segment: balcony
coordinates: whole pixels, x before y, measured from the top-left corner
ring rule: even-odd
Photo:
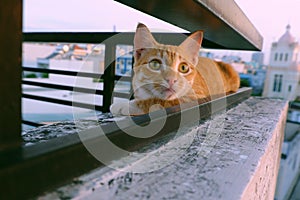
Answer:
[[[99,124],[99,118],[95,115],[88,119],[76,118],[72,121],[62,122],[47,126],[21,119],[21,98],[64,105],[74,108],[87,109],[107,113],[113,98],[130,98],[130,91],[124,92],[116,91],[113,82],[120,80],[130,83],[131,77],[115,75],[116,45],[132,45],[133,33],[22,33],[22,1],[10,1],[0,8],[17,11],[15,16],[3,15],[8,22],[5,36],[0,40],[6,47],[0,51],[7,59],[0,61],[4,69],[0,76],[4,84],[0,86],[3,96],[0,100],[2,106],[0,114],[1,162],[0,172],[2,192],[0,194],[1,199],[48,198],[101,198],[105,199],[150,198],[184,198],[223,199],[274,198],[275,188],[287,111],[287,102],[281,100],[250,97],[251,89],[242,87],[237,93],[200,104],[190,104],[183,107],[173,107],[162,112],[158,111],[147,115],[119,119]],[[206,29],[203,47],[211,48],[259,50],[262,44],[262,38],[247,18],[233,1],[209,1],[187,1],[183,4],[179,1],[169,2],[167,8],[161,2],[155,1],[141,5],[138,1],[119,0],[125,4],[191,31],[198,29]],[[105,46],[104,63],[107,67],[103,72],[35,68],[28,66],[22,66],[23,71],[68,77],[84,78],[102,80],[102,88],[86,88],[81,85],[69,85],[21,79],[21,46],[23,42],[41,42],[101,44]],[[100,97],[101,101],[62,100],[55,97],[33,95],[29,93],[21,92],[21,85],[67,91],[74,93],[86,94]],[[46,133],[50,131],[53,137],[24,144],[24,139],[21,135],[21,123],[39,127],[34,131]],[[165,33],[156,33],[155,37],[160,38],[162,43],[179,44],[185,34]],[[139,138],[134,135],[149,126],[160,127],[162,123],[163,127],[153,136],[146,138]],[[114,144],[121,152],[108,148],[108,144]],[[167,13],[158,11],[170,9]],[[216,33],[222,32],[223,38]],[[108,39],[112,37],[117,38],[113,41]],[[67,133],[60,137],[60,133]]]

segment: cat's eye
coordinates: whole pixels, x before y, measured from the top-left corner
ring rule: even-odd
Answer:
[[[189,66],[185,63],[180,63],[178,67],[178,71],[181,73],[185,74],[189,72],[190,70]]]
[[[161,62],[158,60],[155,59],[149,62],[149,67],[153,70],[159,70],[161,67]]]

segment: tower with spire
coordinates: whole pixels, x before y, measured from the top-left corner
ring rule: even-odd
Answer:
[[[300,76],[300,54],[300,46],[293,35],[290,32],[291,26],[287,24],[286,28],[286,32],[281,36],[277,42],[273,42],[271,47],[270,58],[264,89],[263,96],[268,97],[280,98],[290,100],[295,100],[300,94],[299,80]]]

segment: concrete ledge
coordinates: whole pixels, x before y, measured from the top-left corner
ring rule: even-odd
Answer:
[[[177,144],[182,137],[193,137],[193,142],[180,158],[176,159],[170,164],[158,170],[145,173],[132,173],[129,169],[134,169],[139,162],[136,162],[119,171],[108,168],[100,168],[80,177],[76,178],[73,182],[41,196],[42,199],[65,198],[90,199],[207,199],[226,199],[230,200],[239,199],[274,199],[275,188],[279,165],[287,111],[287,102],[282,100],[259,98],[250,98],[231,109],[214,116],[210,119],[194,127],[190,127],[189,131],[179,137],[172,140],[166,139]],[[148,146],[144,151],[151,151],[164,143],[163,139]],[[160,159],[154,159],[151,161],[159,163]]]

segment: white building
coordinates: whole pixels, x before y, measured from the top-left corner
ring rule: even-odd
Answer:
[[[294,100],[298,95],[300,96],[299,80],[300,70],[300,62],[299,64],[300,56],[300,45],[290,33],[290,25],[287,24],[286,31],[280,38],[277,42],[272,43],[269,66],[267,72],[263,96],[268,97],[282,98],[289,100]]]
[[[300,96],[300,55],[300,45],[290,33],[291,25],[287,25],[285,33],[281,36],[277,42],[273,42],[271,48],[269,65],[268,68],[264,87],[263,96],[267,97],[280,98],[292,101]],[[275,196],[275,200],[286,200],[290,198],[295,186],[299,180],[298,178],[300,173],[300,156],[299,152],[300,146],[300,135],[299,112],[298,104],[294,102],[290,107],[285,131],[284,140],[282,147],[282,153],[279,172],[277,180],[277,186]]]

